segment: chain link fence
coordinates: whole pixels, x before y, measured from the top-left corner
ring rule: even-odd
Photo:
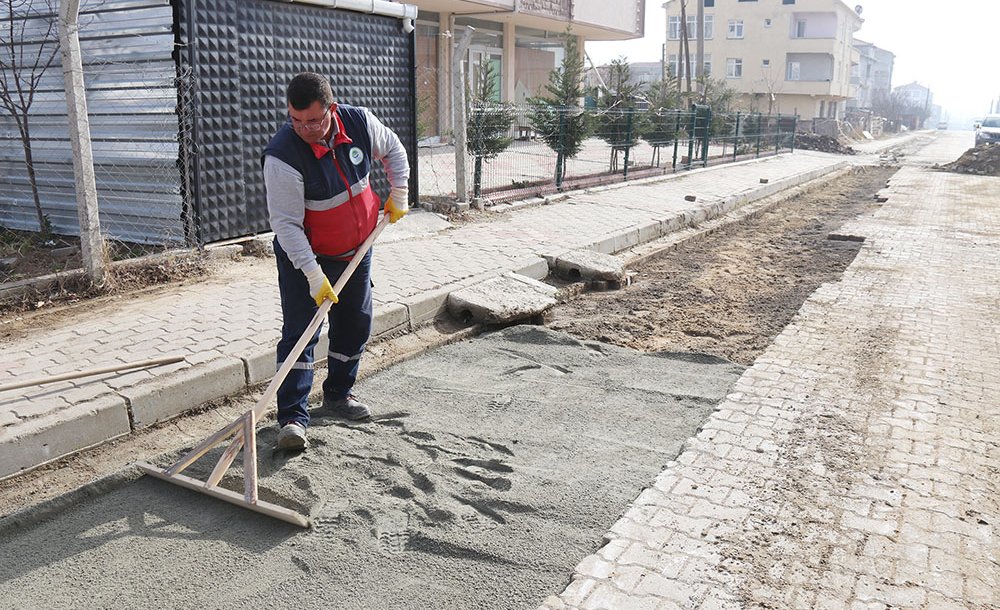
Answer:
[[[487,206],[569,190],[758,157],[794,150],[796,116],[752,113],[713,113],[704,105],[690,110],[663,110],[543,108],[526,105],[482,104],[471,107],[468,116],[468,160],[466,170],[472,196]],[[420,171],[421,199],[456,199],[455,187],[455,154],[451,145],[420,149]]]
[[[79,36],[100,226],[108,261],[122,260],[172,248],[194,245],[188,234],[184,155],[190,144],[191,106],[185,103],[194,84],[187,74],[178,74],[173,33],[161,25],[172,23],[172,8],[152,5],[128,14],[102,11],[102,2],[83,2],[79,18]],[[0,65],[5,96],[31,100],[27,107],[0,109],[0,267],[0,284],[81,267],[76,173],[58,35],[56,3],[45,0],[18,4],[8,16],[9,26],[0,38],[8,51]],[[40,55],[53,58],[48,65],[33,60]]]

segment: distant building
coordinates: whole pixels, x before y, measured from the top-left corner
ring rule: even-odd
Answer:
[[[882,97],[886,98],[890,95],[895,55],[889,51],[878,47],[871,43],[855,39],[853,45],[859,56],[859,61],[854,67],[851,82],[856,88],[856,96],[848,102],[848,109],[872,110],[873,101]]]
[[[853,46],[853,35],[862,25],[862,18],[842,0],[705,0],[704,72],[713,78],[725,79],[727,85],[741,93],[743,107],[755,111],[796,114],[805,119],[842,117],[848,101],[855,98],[850,76],[858,55]],[[693,7],[687,10],[687,27],[691,57],[686,67],[679,60],[682,34],[679,0],[668,0],[664,5],[667,12],[667,40],[664,59],[673,74],[683,78],[686,71],[694,72],[697,18]]]
[[[586,40],[604,41],[640,38],[644,35],[645,0],[456,0],[406,0],[419,8],[416,24],[416,66],[418,121],[422,138],[432,138],[449,133],[452,127],[451,88],[451,69],[454,46],[467,27],[475,28],[465,59],[472,79],[477,76],[482,65],[490,63],[494,68],[497,97],[504,101],[521,102],[542,92],[551,72],[562,60],[564,35],[568,27],[577,38],[581,54]]]
[[[644,86],[662,79],[664,65],[660,62],[635,62],[629,64],[630,74],[629,83]],[[587,70],[585,84],[587,88],[597,88],[606,85],[610,74],[610,64],[604,64],[594,69]]]
[[[914,82],[894,88],[893,92],[903,104],[904,108],[900,116],[900,123],[910,129],[920,129],[936,124],[937,120],[929,121],[934,111],[933,94],[930,89],[914,81]],[[937,114],[940,116],[940,107]]]

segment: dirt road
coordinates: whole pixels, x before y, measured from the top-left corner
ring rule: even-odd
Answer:
[[[806,298],[822,283],[836,280],[856,256],[860,242],[830,238],[844,222],[876,208],[873,196],[896,170],[889,168],[862,168],[836,181],[822,183],[749,221],[728,226],[706,238],[689,243],[634,270],[631,287],[621,291],[588,294],[557,309],[549,326],[584,339],[597,340],[646,351],[688,351],[712,354],[748,366],[792,318]]]

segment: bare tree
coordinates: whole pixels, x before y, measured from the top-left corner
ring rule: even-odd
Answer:
[[[40,233],[46,234],[50,232],[50,226],[41,205],[32,153],[29,113],[43,75],[52,64],[59,50],[55,0],[0,0],[0,102],[12,117],[18,129],[22,145],[26,167],[38,220]]]

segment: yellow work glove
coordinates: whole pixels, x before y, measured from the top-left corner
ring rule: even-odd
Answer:
[[[385,214],[389,216],[391,223],[395,223],[405,215],[408,211],[408,188],[392,188],[389,196],[385,202],[384,209]]]
[[[338,297],[334,292],[331,284],[323,272],[321,267],[317,266],[313,271],[304,273],[309,283],[309,292],[319,307],[325,300],[330,299],[334,304],[338,303]]]

